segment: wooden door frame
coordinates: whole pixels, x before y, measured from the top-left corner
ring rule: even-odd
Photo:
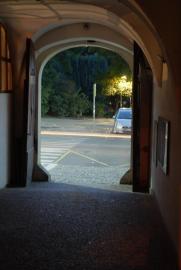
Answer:
[[[133,132],[132,136],[133,140],[132,145],[132,159],[133,181],[133,192],[139,192],[148,193],[150,188],[151,163],[151,145],[152,123],[152,99],[153,81],[153,77],[151,69],[142,51],[138,45],[134,42],[134,59],[133,82]],[[146,127],[148,131],[147,138],[148,143],[145,147],[141,140],[141,136],[143,132],[142,125],[143,125],[142,120],[143,122],[141,113],[147,113],[148,122],[147,120]],[[145,80],[147,80],[147,84],[146,87],[149,92],[150,90],[149,96],[150,94],[150,101],[147,101],[148,106],[143,105],[144,100],[142,100],[141,94],[145,85]],[[147,170],[147,175],[146,179],[143,179],[141,171],[143,170]],[[142,153],[147,151],[147,159],[143,163]],[[144,107],[145,111],[142,111]]]

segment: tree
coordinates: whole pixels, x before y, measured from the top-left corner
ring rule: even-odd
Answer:
[[[122,107],[122,97],[127,97],[131,98],[132,94],[132,81],[127,79],[127,76],[123,75],[121,76],[115,76],[111,78],[107,78],[103,83],[103,91],[104,95],[109,96],[113,96],[118,97],[119,95],[119,99],[120,107]]]
[[[43,88],[43,92],[41,101],[41,105],[42,111],[41,109],[42,115],[43,116],[44,116],[49,112],[50,106],[49,108],[49,103],[51,91],[51,90],[48,86]]]
[[[111,115],[108,113],[115,109],[110,107],[112,103],[112,96],[118,104],[118,101],[123,94],[120,94],[119,78],[125,74],[130,80],[131,76],[131,73],[128,65],[120,56],[113,52],[101,48],[91,47],[78,47],[80,48],[75,48],[64,51],[54,56],[47,64],[44,69],[42,79],[42,115],[50,114],[61,115],[63,116],[68,115],[72,116],[76,114],[75,112],[70,110],[74,107],[74,105],[70,106],[67,104],[74,101],[79,102],[81,94],[84,101],[85,99],[91,103],[92,101],[92,91],[93,83],[97,83],[97,89],[96,104],[99,109],[99,115]],[[81,110],[83,114],[91,113],[91,109],[86,109]],[[117,94],[113,95],[111,91]]]
[[[79,117],[85,115],[86,115],[90,108],[90,103],[86,95],[79,89],[79,91],[76,91],[70,88],[66,90],[68,91],[60,91],[55,95],[53,95],[51,101],[50,105],[51,111],[54,115],[57,115],[63,117]]]

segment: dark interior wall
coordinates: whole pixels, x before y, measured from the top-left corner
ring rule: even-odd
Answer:
[[[157,168],[152,160],[152,186],[155,194],[163,217],[169,231],[178,253],[181,248],[181,238],[180,234],[181,218],[181,202],[180,198],[181,188],[181,182],[180,178],[181,172],[180,162],[181,144],[181,84],[180,68],[181,58],[181,51],[180,47],[181,37],[181,31],[180,0],[174,0],[173,2],[162,0],[156,1],[151,1],[135,0],[140,6],[154,26],[159,36],[160,44],[164,50],[165,60],[168,66],[168,78],[163,80],[162,87],[158,87],[156,81],[154,85],[154,95],[153,102],[154,106],[153,111],[153,127],[154,125],[154,120],[158,120],[159,115],[160,116],[170,121],[170,134],[169,157],[169,172],[166,176],[158,165]]]
[[[158,88],[155,84],[154,91],[154,100],[153,98],[154,109],[153,120],[157,120],[158,120],[158,117],[162,117],[170,121],[170,139],[169,143],[168,176],[163,172],[159,164],[155,165],[155,160],[152,161],[152,186],[155,194],[163,217],[176,248],[179,252],[180,244],[180,205],[180,198],[181,186],[180,179],[181,169],[180,164],[181,142],[181,116],[180,109],[177,105],[177,98],[174,92],[174,85],[171,79],[168,78],[168,81],[163,82],[162,88]],[[154,127],[154,121],[153,122]]]
[[[180,66],[181,58],[180,41],[181,43],[181,18],[180,13],[181,7],[180,0],[175,0],[172,2],[168,0],[150,1],[139,0],[135,0],[147,16],[153,25],[159,36],[161,46],[165,50],[165,54],[167,57],[166,61],[168,61],[169,66],[172,74],[173,74],[176,87],[177,94],[180,98],[181,92],[181,81],[180,70],[177,68]]]

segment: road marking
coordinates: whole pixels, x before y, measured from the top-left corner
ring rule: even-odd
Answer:
[[[49,171],[57,166],[58,165],[54,163],[50,163],[52,164],[48,164],[46,167],[46,171],[47,169]]]
[[[122,164],[118,165],[121,167],[119,168],[126,168],[124,167],[128,168],[127,167],[129,168],[130,167],[130,163],[126,163],[128,164]]]
[[[57,148],[53,147],[55,148],[51,147],[43,147],[42,146],[41,151],[47,152],[51,152],[49,153],[53,152],[58,153],[61,151],[67,150],[68,149],[64,147],[60,148]]]
[[[48,158],[54,157],[52,158],[57,157],[61,156],[60,155],[59,153],[53,153],[43,152],[41,155],[41,157],[50,157]]]
[[[47,163],[51,162],[51,163],[55,162],[56,158],[51,158],[47,157],[43,156],[45,157],[41,157],[41,161],[42,163],[46,163],[49,162]]]
[[[73,154],[77,155],[84,158],[96,163],[97,163],[106,167],[110,167],[110,165],[95,159],[91,157],[86,155],[72,150],[72,148],[81,142],[82,140],[80,139],[79,141],[64,144],[63,142],[58,143],[56,142],[42,142],[41,153],[41,163],[45,168],[47,170],[51,170],[57,166],[58,164],[58,162],[62,161],[65,157],[72,153]],[[120,165],[120,167],[126,167],[127,165],[123,164],[125,165]]]
[[[68,152],[73,153],[80,156],[95,162],[105,166],[108,167],[109,167],[109,165],[105,163],[98,161],[97,160],[85,155],[78,152],[76,152],[71,150]]]
[[[78,142],[74,140],[71,140],[71,141],[67,143],[61,142],[52,142],[42,141],[41,146],[41,152],[40,159],[41,163],[45,168],[46,170],[50,170],[56,167],[58,162],[63,159],[66,155],[68,155],[70,149],[71,149],[81,142],[84,139],[79,139]]]
[[[61,157],[56,160],[56,164],[57,163],[66,157],[71,151],[70,150],[68,151],[61,156]]]

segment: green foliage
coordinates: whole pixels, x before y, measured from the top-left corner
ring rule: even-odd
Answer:
[[[44,87],[43,90],[42,98],[41,102],[42,112],[42,116],[45,116],[49,111],[49,104],[51,89],[48,87]]]
[[[89,111],[90,107],[90,103],[88,99],[85,94],[80,91],[76,91],[69,89],[67,89],[67,91],[57,93],[57,94],[52,96],[51,102],[50,104],[51,112],[56,115],[60,116],[69,117],[79,117],[86,114]]]
[[[62,116],[70,116],[74,117],[83,115],[92,114],[92,108],[90,105],[92,102],[92,93],[93,83],[97,82],[97,95],[96,100],[97,116],[103,116],[107,114],[105,108],[108,104],[110,102],[108,98],[103,98],[101,97],[112,96],[111,91],[115,91],[114,99],[118,99],[118,88],[115,82],[115,78],[125,75],[130,79],[131,77],[131,73],[129,68],[125,61],[117,54],[101,48],[89,47],[80,47],[61,52],[52,58],[46,65],[43,72],[42,81],[42,115],[51,114]],[[112,104],[117,104],[117,101],[111,100]]]
[[[99,117],[104,117],[106,113],[105,110],[105,104],[103,103],[97,103],[96,108],[96,116]]]
[[[131,97],[132,93],[132,81],[128,81],[126,76],[115,76],[110,79],[105,79],[103,82],[103,93],[108,96],[112,96],[119,95],[126,97]]]

